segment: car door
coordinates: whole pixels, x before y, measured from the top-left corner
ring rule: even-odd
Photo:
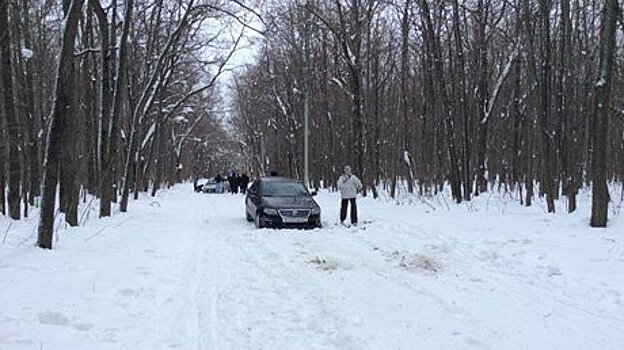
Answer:
[[[246,209],[248,213],[252,216],[255,216],[257,209],[259,199],[259,195],[260,181],[256,179],[250,187],[247,193],[246,204]]]

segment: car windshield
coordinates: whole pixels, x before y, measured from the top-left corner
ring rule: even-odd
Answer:
[[[309,194],[307,190],[302,183],[294,182],[267,182],[262,185],[262,196],[277,197],[302,196]]]

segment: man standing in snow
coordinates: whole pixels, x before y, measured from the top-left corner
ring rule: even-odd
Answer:
[[[233,171],[227,178],[227,179],[229,186],[229,190],[231,194],[235,194],[235,187],[239,186],[238,185],[236,182],[235,174]]]
[[[352,172],[351,166],[346,165],[343,173],[337,182],[337,186],[341,194],[341,203],[340,220],[343,225],[347,215],[347,207],[350,201],[351,209],[351,222],[353,225],[357,225],[358,218],[357,217],[357,209],[356,200],[357,194],[362,188],[362,183]]]
[[[246,193],[246,191],[250,180],[246,173],[243,173],[240,177],[239,183],[241,192],[244,196]]]

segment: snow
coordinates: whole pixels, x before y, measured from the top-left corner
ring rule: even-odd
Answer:
[[[351,66],[355,66],[356,64],[356,58],[354,54],[351,49],[350,45],[348,44],[344,46],[346,46],[348,59]]]
[[[153,123],[152,123],[149,128],[146,134],[141,143],[141,145],[140,149],[143,150],[154,134],[156,126],[156,122],[157,123],[159,122],[157,121]]]
[[[192,91],[196,91],[206,89],[208,86],[209,85],[203,82],[199,82],[195,84],[194,84],[191,89]]]
[[[336,84],[341,88],[344,89],[344,84],[341,80],[336,77],[332,77],[330,80],[330,81],[335,83]]]
[[[186,117],[182,116],[177,116],[173,118],[173,121],[176,123],[188,123],[189,120]]]
[[[280,96],[276,91],[275,93],[276,101],[278,102],[280,109],[284,117],[288,118],[289,115],[286,107],[283,101]]]
[[[37,220],[12,221],[0,215],[0,301],[0,349],[340,349],[620,349],[624,341],[624,262],[623,219],[612,206],[608,229],[588,228],[589,194],[580,194],[577,214],[545,214],[540,201],[527,209],[501,195],[484,194],[465,205],[446,204],[443,197],[421,198],[412,205],[395,205],[394,201],[363,198],[358,201],[362,226],[348,229],[336,225],[339,197],[322,190],[317,198],[323,209],[324,228],[310,231],[257,229],[243,219],[243,196],[195,194],[190,183],[131,203],[129,212],[97,220],[97,208],[82,207],[81,212],[92,217],[80,228],[66,228],[59,224],[52,252],[34,248]],[[401,202],[411,202],[410,197],[401,196]]]
[[[21,52],[22,57],[26,59],[27,60],[33,57],[34,53],[33,51],[27,48],[23,48],[22,47]]]

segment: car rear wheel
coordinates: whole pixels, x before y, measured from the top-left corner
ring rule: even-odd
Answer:
[[[253,222],[254,220],[254,219],[249,213],[246,209],[245,211],[246,219],[249,222]]]

